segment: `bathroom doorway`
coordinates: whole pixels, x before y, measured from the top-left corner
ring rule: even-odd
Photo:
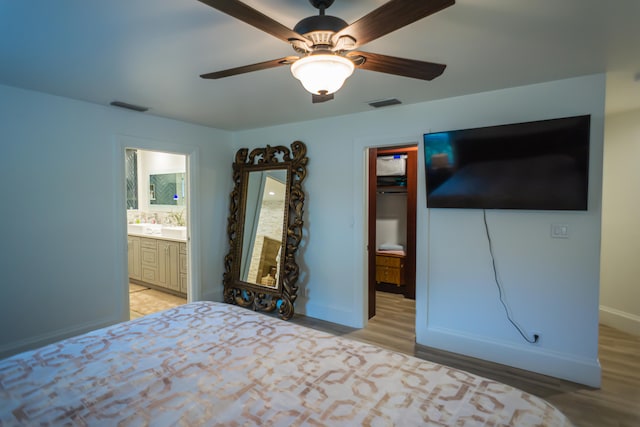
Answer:
[[[128,278],[129,292],[129,310],[130,318],[136,318],[183,304],[189,300],[190,287],[189,268],[189,246],[190,226],[189,221],[190,199],[188,155],[137,148],[125,148],[125,165]]]

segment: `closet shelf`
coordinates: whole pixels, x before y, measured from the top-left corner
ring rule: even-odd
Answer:
[[[381,194],[388,193],[407,193],[407,187],[405,186],[382,186],[378,185],[376,189],[377,193]]]

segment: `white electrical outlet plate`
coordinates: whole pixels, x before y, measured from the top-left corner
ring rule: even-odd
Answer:
[[[565,238],[565,239],[569,237],[568,226],[569,225],[563,224],[552,224],[551,227],[551,237],[554,238]]]

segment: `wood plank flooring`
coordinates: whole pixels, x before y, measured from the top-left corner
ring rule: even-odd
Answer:
[[[633,336],[603,325],[600,328],[599,356],[602,368],[602,387],[597,389],[518,369],[430,348],[415,344],[415,302],[399,295],[377,292],[377,315],[370,320],[366,328],[359,330],[299,315],[294,316],[293,322],[330,333],[373,344],[470,372],[508,384],[545,399],[564,412],[577,427],[640,427],[640,337]]]

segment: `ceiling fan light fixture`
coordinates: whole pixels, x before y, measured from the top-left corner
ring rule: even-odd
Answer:
[[[294,77],[299,80],[307,91],[313,94],[319,95],[323,94],[326,95],[334,93],[340,89],[348,77],[352,75],[355,67],[352,61],[342,56],[331,54],[312,54],[298,60],[291,65],[291,71]]]

